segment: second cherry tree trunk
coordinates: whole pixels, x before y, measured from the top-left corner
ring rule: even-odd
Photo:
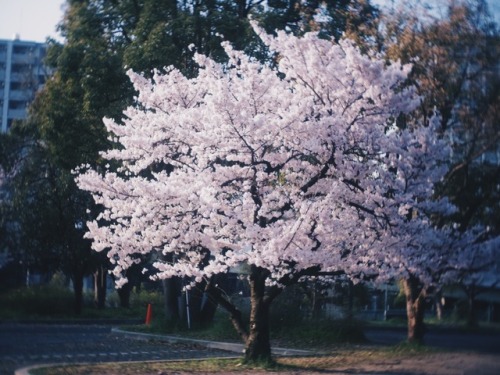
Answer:
[[[425,298],[425,289],[420,284],[417,278],[411,276],[403,280],[403,285],[406,299],[406,303],[408,326],[408,331],[407,342],[414,344],[423,344],[423,342],[425,331],[424,319],[425,305],[424,306]]]

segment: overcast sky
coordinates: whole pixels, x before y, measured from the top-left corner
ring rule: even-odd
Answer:
[[[0,0],[0,39],[13,39],[16,34],[23,40],[44,42],[48,36],[60,40],[61,39],[56,31],[56,24],[61,20],[63,12],[62,5],[66,2],[63,0]],[[500,23],[500,0],[488,0],[490,6],[490,10],[495,16],[497,23]],[[372,0],[372,2],[378,4],[392,2],[389,0]]]
[[[17,33],[22,40],[44,42],[48,36],[61,40],[56,31],[56,25],[61,19],[63,13],[61,7],[65,2],[64,0],[0,0],[0,39],[13,39]]]

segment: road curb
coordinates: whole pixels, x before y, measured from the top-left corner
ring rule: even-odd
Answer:
[[[33,365],[15,370],[14,375],[31,375],[30,372],[32,370],[46,368],[56,366],[63,366],[68,364],[66,363],[58,363],[56,364],[45,364]]]
[[[186,358],[159,360],[150,360],[128,361],[102,362],[65,362],[59,363],[43,364],[33,365],[15,370],[14,375],[32,375],[29,371],[33,370],[45,368],[58,367],[62,366],[87,365],[91,366],[106,363],[124,364],[145,363],[175,362],[184,361],[201,361],[209,359],[229,359],[240,358],[235,356],[235,357],[227,356],[229,357],[222,357],[200,358]]]

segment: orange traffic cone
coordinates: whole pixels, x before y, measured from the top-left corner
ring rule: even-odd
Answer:
[[[146,315],[145,324],[148,325],[151,323],[152,317],[152,306],[150,302],[147,306],[147,310]]]

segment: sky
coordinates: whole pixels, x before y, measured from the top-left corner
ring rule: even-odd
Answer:
[[[17,33],[21,40],[31,41],[44,42],[48,36],[61,41],[62,39],[58,34],[56,30],[56,25],[62,18],[63,13],[62,6],[66,0],[0,0],[0,39],[13,39]]]
[[[62,19],[63,11],[62,7],[66,0],[0,0],[0,39],[13,39],[17,33],[21,40],[44,42],[49,36],[60,41],[62,41],[56,30],[57,23]],[[500,24],[500,0],[488,0],[491,13],[495,15],[496,22]],[[390,3],[390,0],[372,0],[375,4]]]

